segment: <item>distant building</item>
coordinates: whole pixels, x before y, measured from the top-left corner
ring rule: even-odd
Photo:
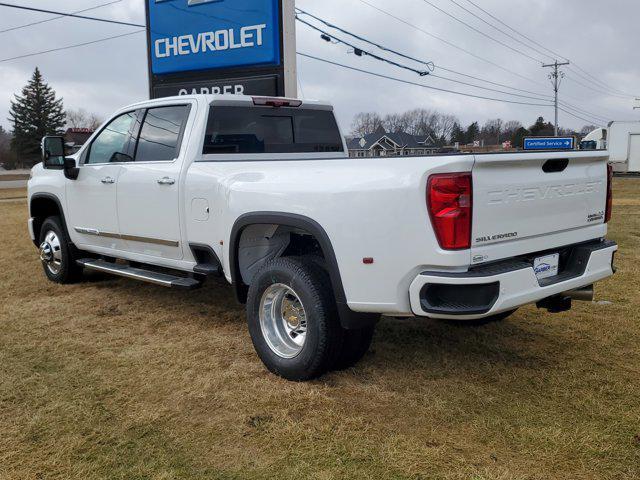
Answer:
[[[94,132],[94,129],[84,128],[70,128],[65,132],[64,136],[66,144],[69,149],[69,153],[74,153],[78,151],[91,136]]]
[[[384,128],[380,127],[376,132],[360,137],[347,138],[347,144],[350,157],[355,157],[359,158],[366,157],[398,156],[421,155],[428,155],[437,153],[438,149],[431,136],[416,136],[403,132],[387,133]]]

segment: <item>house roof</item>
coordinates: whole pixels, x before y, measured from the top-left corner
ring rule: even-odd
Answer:
[[[397,148],[412,148],[412,149],[424,147],[429,148],[435,148],[436,146],[430,136],[416,136],[403,132],[389,133],[380,128],[376,132],[360,137],[347,138],[348,150],[368,150],[377,144],[381,146],[385,150],[394,148],[385,145],[385,139],[398,146]]]

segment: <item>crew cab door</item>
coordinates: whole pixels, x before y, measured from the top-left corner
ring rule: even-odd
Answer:
[[[88,148],[83,153],[79,163],[79,174],[77,179],[66,183],[67,219],[75,243],[80,247],[97,247],[101,249],[117,250],[122,248],[119,232],[116,203],[117,184],[120,177],[122,162],[133,155],[132,132],[135,126],[136,112],[129,112],[120,115],[111,120],[92,141]]]
[[[138,119],[139,125],[133,161],[122,165],[117,191],[117,208],[121,238],[128,252],[141,254],[152,257],[179,260],[183,258],[183,251],[180,216],[180,177],[183,163],[182,142],[192,106],[188,103],[178,103],[174,105],[164,105],[141,110]]]

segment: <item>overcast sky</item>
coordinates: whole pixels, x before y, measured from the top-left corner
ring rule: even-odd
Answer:
[[[46,79],[64,99],[65,107],[71,109],[82,108],[103,116],[122,106],[147,97],[147,67],[145,34],[140,33],[98,44],[15,60],[3,61],[12,57],[135,31],[136,28],[65,18],[0,34],[0,124],[7,127],[9,100],[28,80],[37,65]],[[521,89],[552,95],[547,71],[537,62],[502,46],[461,24],[422,0],[365,0],[426,31],[518,74],[517,76],[476,58],[385,15],[359,0],[297,0],[297,6],[379,43],[443,67]],[[472,0],[510,26],[548,48],[568,58],[616,91],[640,96],[640,1],[634,0]],[[530,126],[540,114],[552,121],[554,108],[511,104],[465,97],[373,77],[298,57],[298,70],[302,97],[332,101],[343,126],[348,128],[355,113],[362,111],[393,113],[419,107],[429,108],[456,115],[464,125],[476,120],[481,122],[498,117],[508,120],[516,119]],[[540,102],[481,90],[430,77],[423,77],[373,60],[352,55],[347,47],[324,42],[304,25],[298,25],[297,51],[435,87],[526,102]],[[583,110],[611,120],[640,120],[640,110],[633,110],[633,99],[607,95],[578,84],[587,84],[596,90],[605,90],[568,69],[561,90],[561,100]],[[474,27],[534,57],[543,57],[488,26],[455,4],[480,13],[468,0],[428,0],[433,4],[465,21]],[[144,0],[122,0],[86,14],[144,24]],[[109,0],[12,0],[12,3],[71,12],[104,3]],[[0,30],[50,18],[50,15],[0,7]],[[579,129],[589,122],[560,113],[560,125]],[[478,82],[436,68],[434,73],[469,82]],[[482,84],[495,90],[505,88]]]

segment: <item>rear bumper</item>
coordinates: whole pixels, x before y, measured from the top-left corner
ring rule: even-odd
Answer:
[[[586,286],[613,275],[613,257],[618,248],[615,242],[603,240],[574,246],[564,269],[559,275],[550,279],[538,280],[534,272],[532,264],[525,259],[514,259],[476,268],[462,273],[424,272],[417,276],[411,284],[410,289],[411,309],[415,315],[435,318],[469,320],[478,319],[506,311],[571,290]]]

